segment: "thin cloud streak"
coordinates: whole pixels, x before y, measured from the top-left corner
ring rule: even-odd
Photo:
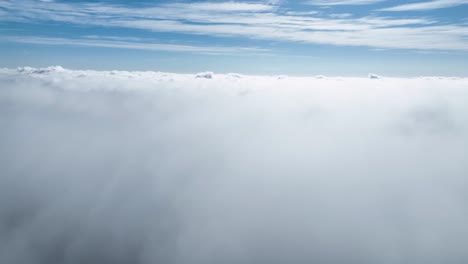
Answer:
[[[468,4],[468,0],[436,0],[434,1],[429,1],[416,3],[406,4],[396,6],[387,8],[379,9],[379,11],[422,11],[438,9],[453,7]]]
[[[254,3],[232,2],[200,2],[198,3],[191,3],[189,4],[185,3],[181,3],[169,4],[169,6],[174,7],[180,6],[178,7],[184,8],[188,5],[190,9],[204,11],[233,12],[238,12],[240,11],[245,12],[267,11],[275,9],[273,5]]]
[[[159,44],[140,42],[134,42],[137,40],[142,41],[141,39],[135,38],[130,38],[134,41],[127,41],[129,38],[109,37],[99,37],[97,40],[95,36],[93,36],[86,38],[61,38],[39,37],[6,36],[8,37],[1,37],[0,40],[11,42],[32,44],[53,45],[81,46],[92,47],[99,47],[123,49],[146,50],[158,51],[181,52],[212,54],[233,54],[240,55],[248,53],[260,53],[267,52],[268,49],[255,48],[251,47],[232,47],[194,46],[186,45],[164,44]]]
[[[387,0],[336,0],[332,1],[322,0],[315,0],[311,1],[305,2],[310,5],[326,6],[345,5],[369,5],[385,1]]]

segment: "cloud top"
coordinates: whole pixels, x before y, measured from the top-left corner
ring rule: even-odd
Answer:
[[[212,79],[196,78],[196,74],[178,74],[157,72],[98,71],[72,70],[57,67],[0,69],[0,230],[0,262],[13,264],[28,263],[48,264],[105,263],[337,263],[433,263],[466,262],[468,238],[466,224],[468,220],[466,184],[466,146],[468,142],[468,78],[367,78],[250,76],[235,74],[215,74]]]

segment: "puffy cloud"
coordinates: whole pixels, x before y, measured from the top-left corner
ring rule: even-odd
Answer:
[[[112,71],[106,72],[69,70],[57,67],[39,69],[26,67],[15,70],[0,69],[0,220],[0,263],[281,263],[449,263],[467,261],[468,221],[466,182],[468,167],[466,160],[468,79],[458,78],[369,79],[365,78],[243,76],[235,74],[217,74],[209,81],[192,74]]]

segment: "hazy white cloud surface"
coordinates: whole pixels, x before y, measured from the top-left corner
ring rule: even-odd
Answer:
[[[0,69],[0,263],[74,264],[137,263],[217,263],[468,263],[468,157],[468,79],[431,77],[406,79],[388,78],[372,74],[365,78],[330,78],[326,77],[250,76],[207,72],[187,75],[153,72],[121,72],[72,71],[57,67],[37,69],[24,67],[16,70]]]

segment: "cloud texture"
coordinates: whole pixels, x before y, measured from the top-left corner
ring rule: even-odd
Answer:
[[[152,72],[119,72],[71,71],[58,67],[42,68],[0,69],[0,247],[0,263],[62,263],[321,263],[466,263],[468,259],[467,159],[468,133],[468,79],[448,78],[329,78],[322,76],[313,78],[245,76],[236,74],[187,75]]]
[[[468,28],[464,21],[433,18],[428,16],[411,16],[391,17],[386,13],[382,15],[379,11],[393,11],[437,9],[442,7],[462,5],[467,0],[441,0],[397,6],[377,10],[373,13],[343,17],[337,17],[333,14],[322,14],[317,10],[290,10],[280,4],[284,1],[237,2],[227,1],[203,2],[175,2],[146,5],[127,6],[102,2],[95,3],[71,2],[61,2],[45,3],[28,0],[0,0],[0,12],[4,12],[0,18],[0,22],[7,22],[37,24],[63,24],[91,28],[121,29],[147,31],[146,35],[152,36],[156,33],[183,34],[189,36],[219,37],[227,40],[235,38],[257,40],[355,47],[369,47],[373,48],[464,52],[468,50]],[[155,50],[190,51],[196,53],[205,53],[207,49],[219,54],[219,47],[212,47],[212,42],[208,42],[205,47],[199,46],[192,46],[188,43],[180,42],[176,45],[168,43],[162,43],[157,39],[141,39],[137,41],[111,41],[105,38],[92,41],[82,37],[67,38],[53,34],[45,37],[33,32],[27,37],[22,33],[14,35],[8,32],[0,41],[39,44],[71,45]],[[303,1],[313,6],[366,5],[384,2],[377,0],[342,0],[328,1]],[[258,47],[237,47],[224,46],[224,50],[239,53],[243,50],[254,52]]]

